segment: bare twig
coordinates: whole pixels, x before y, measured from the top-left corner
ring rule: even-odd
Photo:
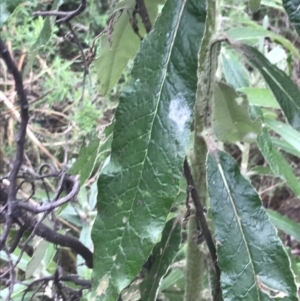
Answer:
[[[70,12],[54,11],[38,11],[33,13],[33,16],[51,16],[62,17],[57,20],[56,19],[56,24],[58,24],[65,23],[70,21],[75,17],[82,13],[85,9],[87,5],[87,1],[86,0],[82,0],[80,4],[76,10]]]

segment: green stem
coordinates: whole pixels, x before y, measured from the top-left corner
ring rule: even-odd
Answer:
[[[200,200],[203,206],[207,206],[206,168],[207,147],[203,137],[211,133],[212,124],[211,115],[212,117],[213,95],[215,80],[215,74],[217,69],[218,53],[218,47],[212,46],[211,42],[216,30],[216,0],[207,0],[207,8],[206,25],[204,34],[199,53],[198,66],[197,74],[198,78],[197,94],[194,112],[194,146],[191,161],[191,169],[196,188],[199,194]],[[203,282],[203,275],[207,274],[207,255],[201,252],[191,237],[188,237],[188,249],[187,260],[185,301],[201,300],[201,293],[204,287]],[[197,229],[193,217],[190,222],[188,235],[190,236]]]
[[[199,248],[197,244],[197,239],[198,231],[197,224],[198,224],[196,219],[195,214],[192,214],[189,220],[188,225],[187,253],[187,259],[186,272],[187,270],[186,279],[185,294],[184,301],[197,301],[201,300],[201,296],[203,279],[203,273],[199,273],[199,271],[204,270],[204,262],[202,259],[202,253]]]

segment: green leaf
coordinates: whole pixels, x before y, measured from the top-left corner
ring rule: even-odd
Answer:
[[[289,123],[290,123],[295,130],[300,130],[300,99],[299,97],[300,93],[299,89],[293,81],[281,70],[272,64],[265,58],[263,54],[253,47],[238,42],[230,41],[230,43],[235,49],[243,54],[249,61],[252,65],[258,69],[265,80],[269,86]]]
[[[281,122],[277,121],[278,120],[265,119],[264,122],[268,128],[272,129],[275,132],[279,135],[289,144],[297,151],[300,151],[300,132],[299,132],[295,130],[290,126]]]
[[[237,27],[226,31],[226,34],[230,36],[232,38],[236,40],[247,42],[247,41],[251,42],[253,41],[257,42],[258,39],[263,38],[269,37],[272,40],[280,44],[286,48],[293,55],[297,58],[300,59],[300,54],[297,48],[287,39],[286,39],[281,35],[275,33],[271,31],[267,30],[260,25],[255,24],[254,22],[253,27]]]
[[[284,151],[289,153],[300,158],[300,151],[298,151],[288,143],[285,141],[281,139],[273,137],[271,137],[271,141],[273,145],[283,150]]]
[[[256,166],[250,169],[250,174],[269,176],[274,176],[274,175],[270,167],[268,166]]]
[[[45,240],[40,240],[36,248],[34,253],[29,262],[26,269],[26,279],[29,279],[40,266],[41,269],[42,265],[42,262],[45,255],[47,249],[49,245],[49,242]]]
[[[300,34],[300,15],[299,8],[300,4],[298,0],[282,0],[282,4],[288,15],[291,23],[292,23],[296,30],[299,36]]]
[[[282,5],[282,4],[281,0],[262,0],[261,3],[262,5],[266,6],[279,10],[283,10]]]
[[[181,292],[183,296],[185,285],[185,276],[183,270],[179,268],[175,269],[173,269],[162,281],[162,283],[160,287],[160,292],[169,291],[169,292],[173,289],[175,289],[177,291],[181,291]]]
[[[221,51],[222,65],[223,71],[226,81],[236,89],[249,86],[249,81],[248,79],[250,76],[247,70],[246,70],[238,56],[233,52],[228,49],[224,48]]]
[[[278,236],[266,213],[256,192],[249,182],[241,176],[237,162],[227,154],[223,152],[208,155],[207,170],[208,187],[213,221],[215,228],[218,261],[221,271],[221,284],[224,301],[238,300],[251,301],[255,300],[268,301],[273,299],[287,301],[298,300],[297,291],[288,257]]]
[[[93,171],[95,165],[99,150],[100,142],[100,138],[96,138],[90,142],[87,146],[83,145],[80,150],[79,155],[77,159],[69,170],[70,174],[77,175],[79,175],[80,179],[80,185],[82,186],[85,182],[90,176]]]
[[[290,189],[294,192],[296,196],[300,197],[300,187],[299,182],[291,166],[285,159],[281,153],[275,148],[271,141],[270,136],[266,128],[264,128],[263,133],[259,136],[257,140],[257,144],[261,152],[265,159],[268,163],[270,165],[271,169],[275,175],[285,180]]]
[[[269,216],[272,223],[279,229],[283,231],[287,234],[293,236],[299,243],[300,241],[300,224],[296,222],[285,216],[284,216],[277,212],[272,210],[267,210],[267,212]]]
[[[249,8],[251,11],[252,12],[256,12],[260,9],[261,1],[262,0],[248,0],[249,4]]]
[[[162,278],[165,276],[169,268],[176,256],[178,251],[181,240],[181,225],[178,220],[178,219],[174,218],[168,221],[163,232],[161,241],[156,245],[152,253],[153,258],[153,262],[151,268],[149,272],[140,286],[141,290],[141,301],[155,301],[159,290]]]
[[[94,225],[92,236],[95,250],[93,283],[96,295],[102,296],[96,300],[116,300],[121,292],[134,278],[140,270],[160,236],[165,224],[170,209],[178,193],[182,170],[182,166],[189,137],[197,84],[197,55],[204,29],[206,1],[191,0],[185,1],[176,1],[168,0],[151,33],[143,40],[132,70],[131,82],[124,91],[120,99],[120,103],[116,111],[116,120],[113,138],[110,162],[102,170],[98,183],[98,215]]]
[[[111,40],[113,41],[110,42],[107,34],[101,35],[99,43],[101,47],[99,55],[95,62],[101,91],[105,96],[112,89],[120,78],[129,60],[134,57],[140,45],[140,39],[134,32],[130,20],[130,16],[136,4],[136,0],[130,0],[119,3],[122,10],[119,8],[115,18],[115,24],[112,25],[113,29]],[[144,2],[151,22],[153,25],[156,17],[157,17],[159,4],[160,5],[164,4],[165,0],[149,0]],[[140,18],[138,18],[138,24],[140,31],[140,33],[145,34],[145,30],[143,28],[142,22]]]
[[[237,90],[245,94],[246,94],[250,104],[253,105],[261,107],[280,108],[274,96],[270,90],[265,88],[260,88],[244,87],[246,88],[241,88]]]
[[[235,91],[233,87],[221,82],[217,82],[215,88],[215,98],[213,110],[213,123],[214,131],[219,141],[234,142],[238,141],[251,142],[256,139],[257,135],[259,135],[261,131],[261,125],[259,120],[254,121],[250,119],[248,109],[248,101],[246,95]]]
[[[112,139],[112,132],[114,127],[114,123],[112,123],[106,127],[103,132],[100,139],[96,137],[92,138],[88,145],[82,145],[78,157],[70,169],[69,173],[80,176],[80,181],[81,187],[94,171],[96,163],[101,159],[101,160],[105,159],[108,155],[110,151]]]

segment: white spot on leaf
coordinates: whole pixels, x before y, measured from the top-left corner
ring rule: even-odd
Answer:
[[[171,120],[175,122],[178,128],[181,133],[183,131],[187,121],[188,121],[191,115],[191,111],[186,100],[182,94],[183,93],[178,93],[175,98],[171,100],[169,108],[169,112],[168,116]]]

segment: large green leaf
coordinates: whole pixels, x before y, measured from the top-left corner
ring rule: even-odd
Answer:
[[[270,63],[257,49],[251,46],[237,42],[231,40],[230,43],[236,50],[240,52],[248,59],[251,64],[259,70],[262,75],[272,91],[276,99],[288,121],[296,130],[300,130],[300,99],[299,97],[300,93],[299,89],[293,81],[281,70],[275,66]]]
[[[129,60],[135,56],[140,44],[140,39],[134,32],[130,20],[130,16],[136,4],[136,0],[128,0],[120,3],[115,16],[115,24],[112,25],[113,32],[110,38],[107,34],[101,35],[99,43],[101,47],[99,55],[95,62],[97,70],[98,78],[100,82],[100,89],[103,94],[107,94],[115,85],[121,76]],[[165,0],[147,0],[145,3],[150,20],[153,25],[154,21],[157,16],[159,5],[164,4]],[[138,24],[140,33],[145,33],[141,19],[138,17]]]
[[[250,142],[256,139],[257,135],[259,135],[261,131],[261,125],[259,120],[254,121],[250,119],[248,108],[248,101],[246,95],[242,93],[236,92],[234,88],[222,82],[217,82],[215,88],[215,92],[214,94],[215,98],[213,110],[213,115],[214,123],[213,121],[214,132],[220,141],[233,142],[239,141]]]
[[[164,277],[173,261],[178,251],[181,240],[181,223],[179,223],[178,219],[174,218],[168,221],[163,232],[161,241],[156,245],[152,252],[153,260],[150,271],[149,272],[141,284],[141,301],[155,301],[157,297],[158,291],[160,287],[162,278]]]
[[[283,7],[284,7],[288,15],[291,22],[295,28],[298,34],[300,35],[300,13],[299,8],[300,4],[299,0],[282,0]]]
[[[287,255],[273,225],[271,224],[258,196],[254,189],[248,181],[242,177],[237,163],[227,154],[223,152],[216,152],[208,155],[207,170],[208,187],[213,221],[215,228],[218,261],[221,271],[221,284],[224,301],[234,300],[253,301],[277,300],[292,301],[298,301],[297,290]]]
[[[95,248],[93,286],[100,300],[116,300],[121,290],[128,285],[140,270],[160,236],[165,224],[168,213],[178,193],[182,167],[189,136],[197,84],[196,70],[197,66],[197,55],[204,29],[206,1],[191,0],[187,1],[178,1],[168,0],[153,30],[144,40],[135,60],[130,83],[122,94],[116,113],[116,121],[113,137],[110,163],[102,170],[98,183],[98,215],[94,225],[92,236]]]

